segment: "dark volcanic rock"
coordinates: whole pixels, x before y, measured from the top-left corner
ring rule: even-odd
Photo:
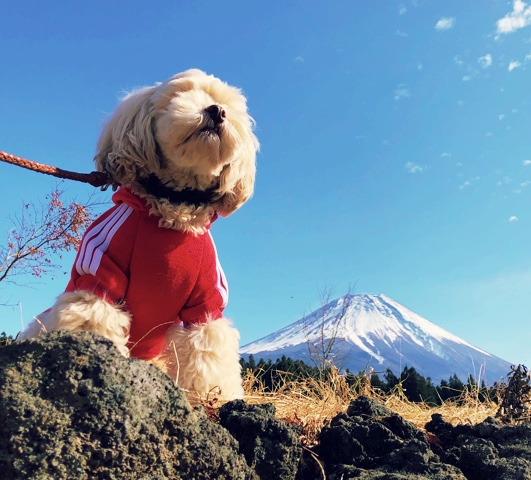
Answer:
[[[220,409],[221,426],[211,422],[201,408],[193,410],[184,395],[167,376],[146,362],[122,357],[110,342],[92,333],[58,333],[0,348],[0,479],[127,479],[151,480],[180,479],[305,480],[328,479],[434,480],[461,479],[482,480],[531,479],[531,424],[507,426],[492,417],[477,425],[452,426],[436,413],[426,427],[430,437],[382,405],[364,396],[352,401],[346,413],[338,414],[319,435],[319,444],[313,453],[306,449],[303,461],[298,432],[285,422],[275,419],[273,405],[249,405],[242,401],[229,402]]]
[[[365,397],[361,397],[350,404],[347,414],[340,414],[333,419],[329,427],[324,428],[319,437],[320,443],[317,450],[325,466],[328,479],[333,480],[356,478],[365,479],[450,479],[488,480],[531,479],[531,424],[505,425],[492,417],[477,425],[461,425],[454,427],[443,419],[441,415],[435,414],[425,428],[431,434],[429,443],[425,434],[386,408]]]
[[[238,444],[224,428],[211,422],[201,410],[192,410],[184,395],[167,376],[144,361],[123,358],[109,341],[87,332],[73,333],[51,333],[42,338],[8,346],[0,349],[0,469],[2,479],[50,478],[61,479],[250,479],[258,478],[238,452]]]
[[[403,479],[465,479],[462,473],[454,466],[441,463],[440,458],[432,451],[425,435],[411,424],[385,407],[365,397],[360,397],[352,402],[346,414],[340,414],[332,420],[330,426],[324,428],[319,437],[317,452],[324,463],[328,479],[368,478]]]
[[[435,414],[430,422],[426,423],[426,429],[438,438],[441,459],[460,468],[467,478],[473,480],[482,480],[531,479],[531,425],[527,424],[519,425],[505,425],[490,416],[483,422],[474,426],[466,425],[453,427],[442,419],[441,415]]]
[[[255,470],[262,480],[294,480],[302,453],[302,449],[297,431],[284,421],[275,419],[275,408],[272,404],[256,405],[250,405],[240,400],[224,404],[220,410],[220,423],[239,441],[240,451],[245,457],[249,465]]]

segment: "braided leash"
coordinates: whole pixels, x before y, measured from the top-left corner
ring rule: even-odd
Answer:
[[[101,187],[103,191],[110,185],[114,184],[111,178],[105,173],[97,171],[94,171],[88,174],[72,172],[19,157],[0,151],[0,161],[19,166],[23,168],[31,170],[64,179],[72,180],[89,184],[95,187]]]

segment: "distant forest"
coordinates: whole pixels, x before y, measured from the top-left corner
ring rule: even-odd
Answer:
[[[372,388],[378,389],[386,393],[399,389],[412,402],[422,402],[433,405],[440,405],[444,402],[451,399],[457,399],[467,392],[474,392],[478,395],[480,400],[490,399],[496,401],[497,385],[489,389],[485,384],[479,385],[470,374],[467,383],[463,383],[454,373],[448,380],[441,380],[440,385],[434,385],[430,377],[425,378],[417,372],[415,368],[406,366],[398,376],[388,368],[382,374],[382,378],[376,373],[370,374],[370,384]],[[244,373],[249,369],[267,391],[274,391],[290,377],[294,380],[307,378],[324,379],[330,373],[308,365],[301,361],[284,356],[274,361],[260,359],[257,363],[251,353],[247,361],[242,358],[240,362]],[[347,369],[345,373],[346,380],[354,390],[360,387],[368,378],[368,374],[363,371],[355,373],[351,372]]]

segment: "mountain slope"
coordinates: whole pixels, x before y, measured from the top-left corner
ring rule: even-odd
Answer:
[[[475,379],[485,380],[488,385],[505,376],[510,370],[510,363],[481,350],[414,313],[397,302],[383,295],[357,294],[339,298],[286,327],[243,347],[240,353],[245,357],[252,353],[255,358],[275,359],[285,355],[311,364],[308,343],[317,344],[324,339],[336,338],[334,349],[340,367],[355,372],[361,371],[369,364],[377,373],[389,368],[398,375],[406,365],[414,368],[422,375],[430,378],[437,383],[442,379],[447,379],[455,373],[464,381],[470,373]]]

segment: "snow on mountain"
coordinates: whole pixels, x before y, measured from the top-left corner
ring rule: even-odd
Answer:
[[[442,379],[446,380],[455,373],[465,382],[470,374],[475,379],[491,384],[506,375],[510,370],[510,363],[492,355],[474,346],[423,318],[385,295],[350,294],[333,301],[286,327],[243,347],[240,352],[246,359],[251,353],[257,361],[261,358],[275,360],[283,355],[312,364],[309,354],[308,344],[315,344],[325,339],[335,338],[334,351],[340,367],[355,372],[363,370],[369,365],[377,372],[382,372],[389,367],[397,376],[406,366],[413,367],[422,375],[437,383]]]

